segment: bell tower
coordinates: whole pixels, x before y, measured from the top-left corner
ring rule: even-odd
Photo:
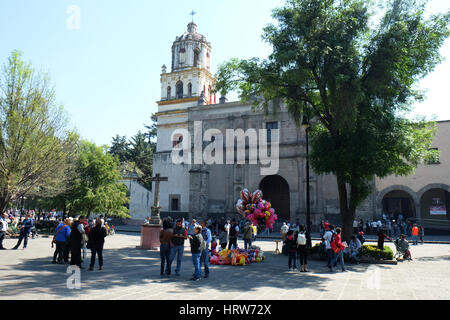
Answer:
[[[194,101],[196,106],[196,104],[216,104],[216,95],[212,92],[215,80],[211,73],[211,44],[205,39],[207,38],[197,32],[197,26],[193,21],[187,25],[187,31],[182,35],[176,38],[172,46],[172,54],[171,71],[169,74],[165,65],[162,68],[161,81],[161,99],[158,103],[159,106],[172,106],[177,105],[182,108],[180,104],[189,103],[190,107]]]

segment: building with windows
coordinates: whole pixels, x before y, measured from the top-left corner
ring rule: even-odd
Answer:
[[[281,220],[299,220],[305,223],[306,207],[306,132],[297,126],[282,104],[276,114],[265,115],[263,111],[254,110],[251,105],[237,102],[227,102],[223,97],[217,101],[213,88],[215,79],[210,70],[212,47],[205,37],[197,32],[197,25],[189,23],[187,31],[173,42],[171,72],[167,73],[167,67],[163,65],[161,77],[161,98],[158,102],[158,121],[157,148],[154,160],[154,172],[168,177],[169,181],[160,184],[162,215],[193,217],[233,217],[236,213],[235,205],[243,187],[253,191],[260,188],[263,192],[263,198],[271,202]],[[448,221],[450,205],[450,153],[449,149],[450,122],[439,122],[437,135],[434,147],[442,151],[439,163],[422,165],[411,177],[391,177],[373,180],[373,193],[357,211],[357,217],[368,221],[381,216],[382,211],[402,212],[406,217],[423,219],[429,222],[435,220]],[[251,151],[247,146],[245,162],[229,164],[183,163],[175,165],[172,153],[173,148],[186,142],[195,150],[195,129],[199,123],[203,133],[212,128],[216,133],[199,141],[203,148],[216,141],[222,140],[228,130],[267,130],[266,141],[270,150],[275,139],[275,129],[279,129],[279,170],[274,174],[263,175],[261,169],[265,164],[251,162]],[[332,175],[318,175],[310,173],[310,201],[313,224],[317,224],[323,219],[339,222],[339,204],[336,178]],[[185,130],[187,135],[173,133]]]

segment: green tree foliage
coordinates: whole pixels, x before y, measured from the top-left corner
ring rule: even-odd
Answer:
[[[267,112],[271,105],[275,113],[282,100],[299,125],[303,115],[313,118],[311,163],[317,174],[336,174],[344,239],[349,240],[356,209],[370,193],[374,176],[385,177],[390,174],[405,175],[412,173],[417,165],[432,155],[429,149],[435,130],[435,124],[427,121],[411,121],[406,117],[413,102],[423,100],[423,95],[416,88],[417,82],[432,71],[441,60],[439,50],[449,33],[449,13],[434,15],[429,18],[424,17],[425,1],[405,0],[395,0],[385,1],[384,15],[377,25],[373,24],[374,6],[366,0],[287,0],[285,6],[274,10],[273,15],[278,24],[267,25],[262,38],[273,46],[273,53],[264,62],[257,59],[243,60],[233,59],[220,67],[218,74],[217,90],[223,94],[230,90],[239,90],[242,101],[250,101]]]
[[[111,154],[106,151],[106,147],[99,147],[94,144],[87,141],[82,141],[80,147],[76,168],[77,176],[74,182],[73,202],[73,211],[85,214],[88,218],[91,213],[102,213],[123,218],[129,217],[128,210],[125,206],[128,202],[126,194],[127,189],[124,185],[117,182],[122,178],[118,167],[120,163]]]
[[[122,171],[137,174],[139,182],[147,188],[151,190],[152,186],[151,178],[153,173],[153,156],[156,151],[156,138],[157,132],[156,123],[157,119],[154,113],[151,118],[152,122],[152,125],[145,125],[145,127],[148,131],[144,133],[140,131],[128,141],[126,137],[117,135],[113,138],[109,153],[118,158],[121,164]]]
[[[48,76],[36,73],[31,66],[23,61],[20,51],[13,51],[4,67],[0,80],[0,212],[5,209],[8,203],[17,199],[26,194],[38,194],[44,190],[54,195],[60,192],[55,186],[61,183],[61,178],[66,170],[68,161],[73,155],[78,136],[67,128],[67,121],[62,107],[56,105],[54,91],[50,84]]]

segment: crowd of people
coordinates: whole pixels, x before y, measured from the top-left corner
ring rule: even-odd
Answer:
[[[211,249],[221,248],[219,250],[239,248],[238,239],[241,234],[245,250],[250,249],[256,237],[257,229],[250,221],[239,222],[235,219],[229,220],[220,220],[212,221],[211,219],[199,221],[193,219],[189,222],[183,218],[179,218],[174,221],[171,217],[163,218],[163,228],[160,233],[160,250],[161,266],[160,273],[161,277],[170,277],[172,272],[172,263],[176,260],[175,276],[180,276],[183,254],[186,240],[188,240],[190,245],[191,250],[193,267],[194,271],[191,280],[194,281],[209,277],[210,270],[209,266]]]
[[[98,256],[99,271],[103,269],[103,252],[104,240],[107,235],[113,234],[114,226],[109,227],[106,221],[101,217],[94,219],[89,222],[83,215],[76,218],[69,217],[63,220],[56,215],[51,217],[57,223],[51,243],[52,248],[55,248],[52,263],[57,264],[70,263],[70,265],[76,265],[83,269],[82,263],[87,255],[87,249],[91,250],[91,258],[89,270],[93,270],[96,260]],[[37,234],[35,226],[35,213],[29,210],[22,219],[19,212],[13,210],[9,210],[2,213],[0,220],[0,250],[7,250],[3,245],[4,239],[9,236],[13,237],[18,232],[18,241],[12,250],[18,250],[23,241],[23,249],[27,248],[29,238],[32,237],[33,230]]]

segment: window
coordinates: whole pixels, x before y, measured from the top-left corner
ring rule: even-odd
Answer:
[[[170,207],[170,211],[180,211],[180,195],[170,195],[169,198]]]
[[[271,143],[272,140],[271,131],[274,130],[278,129],[278,122],[268,122],[266,123],[267,135],[267,142],[270,143]]]
[[[176,85],[176,98],[178,99],[182,99],[183,97],[183,82],[179,81]]]
[[[433,165],[440,164],[440,156],[439,149],[437,148],[430,148],[429,151],[433,151],[433,153],[432,157],[426,160],[426,163],[429,165]]]
[[[194,67],[198,67],[200,52],[201,51],[197,48],[195,49],[194,50]]]
[[[210,104],[212,104],[212,93],[211,86],[208,86],[209,103]]]
[[[190,82],[188,85],[188,96],[191,97],[192,95],[192,85]]]
[[[168,86],[167,91],[167,99],[169,100],[171,96],[171,88],[172,87]]]

